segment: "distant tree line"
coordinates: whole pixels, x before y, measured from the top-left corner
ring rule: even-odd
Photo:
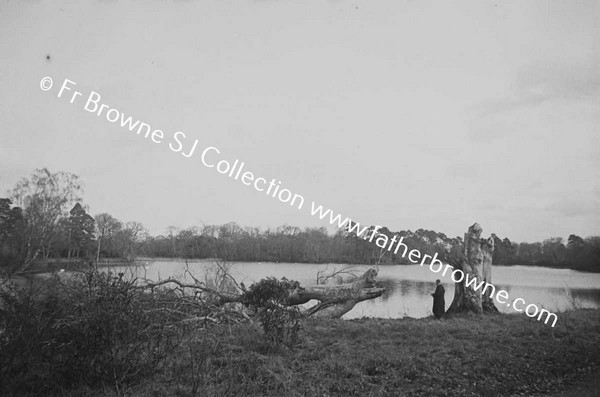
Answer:
[[[144,255],[155,257],[206,258],[214,256],[233,261],[249,261],[368,264],[409,264],[408,258],[402,256],[402,250],[395,254],[342,229],[332,235],[324,228],[300,228],[286,225],[273,229],[243,228],[235,223],[228,223],[224,225],[211,225],[200,228],[194,227],[178,231],[171,227],[168,234],[164,236],[149,237],[141,245]],[[600,236],[584,238],[571,234],[566,244],[562,238],[557,237],[534,243],[520,243],[512,242],[507,238],[502,239],[494,235],[495,245],[493,265],[517,265],[540,266],[600,272]],[[387,235],[390,240],[395,234],[411,249],[417,249],[422,253],[432,256],[437,252],[439,258],[445,259],[462,249],[463,238],[459,237],[449,237],[442,233],[426,229],[393,231],[383,227],[376,232]]]
[[[271,229],[242,227],[234,223],[179,229],[170,225],[165,235],[151,236],[139,222],[124,223],[107,213],[96,214],[93,218],[81,201],[82,189],[77,175],[65,173],[52,173],[46,169],[39,169],[28,178],[21,180],[10,193],[10,198],[0,198],[0,267],[8,271],[26,270],[37,260],[54,258],[97,261],[102,258],[115,258],[130,260],[140,256],[151,257],[199,259],[216,257],[227,260],[238,261],[374,264],[409,264],[408,259],[378,246],[343,229],[331,235],[325,228],[302,228],[286,225]],[[495,246],[493,261],[494,265],[522,265],[555,267],[600,272],[600,236],[582,238],[572,234],[566,243],[557,237],[534,243],[517,243],[494,236]],[[377,230],[391,239],[394,235],[411,249],[418,249],[421,253],[433,256],[436,252],[442,261],[459,252],[463,242],[461,237],[449,237],[439,232],[421,229],[415,231],[405,230],[394,232],[385,227]]]

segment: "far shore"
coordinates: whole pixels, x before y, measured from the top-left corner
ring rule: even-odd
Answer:
[[[121,258],[101,258],[97,264],[100,267],[140,266],[147,262],[182,262],[203,263],[219,261],[225,263],[290,263],[298,265],[325,265],[348,266],[407,266],[412,264],[387,263],[373,264],[359,263],[361,264],[341,263],[304,262],[244,261],[230,261],[217,258],[187,258],[179,257],[175,258],[163,257],[136,257],[135,259],[129,260]],[[90,266],[96,266],[96,260],[88,258],[84,259],[79,258],[70,260],[62,258],[57,259],[56,258],[38,260],[27,272],[34,274],[58,272],[62,270],[67,271],[73,271],[84,270]],[[561,267],[535,266],[533,265],[522,265],[524,266],[555,270],[571,270],[586,273],[591,272]],[[495,265],[495,267],[511,267],[522,266],[515,264],[509,265]]]

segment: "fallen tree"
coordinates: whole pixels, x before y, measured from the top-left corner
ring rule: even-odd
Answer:
[[[321,302],[302,312],[306,315],[327,318],[339,318],[351,310],[359,302],[376,298],[380,296],[385,292],[385,288],[377,287],[376,278],[378,271],[374,268],[370,268],[360,276],[356,278],[350,283],[338,285],[317,285],[299,289],[297,292],[290,296],[287,303],[294,305],[307,303],[311,300],[318,300]]]
[[[304,287],[298,285],[289,291],[288,296],[277,304],[288,306],[294,306],[304,304],[314,299],[320,302],[300,312],[304,315],[323,318],[339,318],[351,310],[359,302],[376,298],[380,296],[385,292],[385,288],[377,286],[376,279],[378,272],[376,268],[371,268],[351,282],[339,285],[316,285]],[[234,281],[237,288],[237,292],[224,292],[208,286],[203,282],[192,276],[194,283],[184,283],[177,279],[170,278],[156,282],[147,282],[138,288],[152,289],[170,284],[177,286],[180,290],[188,289],[195,295],[207,295],[210,300],[219,306],[228,303],[244,303],[247,290],[243,284],[240,285]]]

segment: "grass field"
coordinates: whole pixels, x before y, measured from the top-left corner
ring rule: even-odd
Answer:
[[[600,310],[580,310],[561,314],[555,328],[520,315],[461,316],[438,321],[431,318],[390,320],[374,319],[321,321],[311,319],[304,324],[301,344],[292,350],[271,348],[263,342],[259,330],[250,326],[223,326],[195,335],[194,339],[175,352],[159,376],[123,392],[134,395],[303,396],[468,396],[597,395],[594,377],[600,373]]]

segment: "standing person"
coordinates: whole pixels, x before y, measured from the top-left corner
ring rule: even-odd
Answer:
[[[434,299],[433,304],[433,313],[436,318],[439,319],[442,317],[445,312],[445,300],[444,296],[445,292],[444,288],[441,284],[441,282],[438,278],[436,281],[436,290],[432,295]]]

